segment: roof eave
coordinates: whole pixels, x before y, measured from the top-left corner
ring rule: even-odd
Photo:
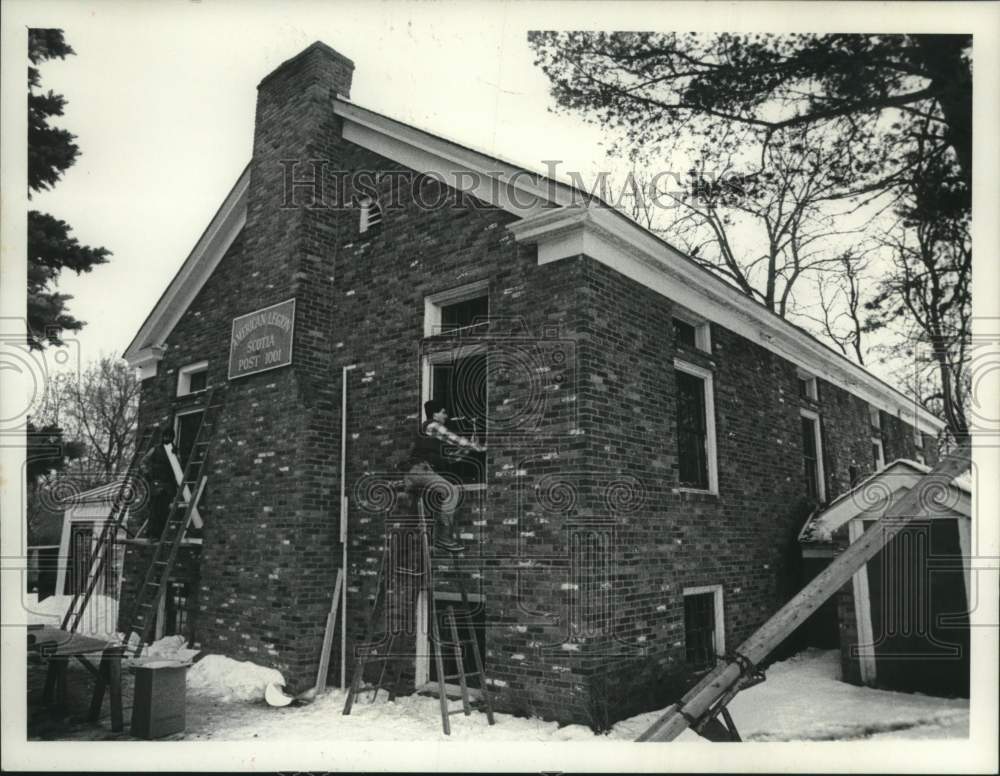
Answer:
[[[123,357],[131,366],[138,367],[148,363],[151,356],[164,347],[164,342],[197,295],[245,224],[247,196],[250,178],[250,165],[248,164],[214,216],[125,351]]]

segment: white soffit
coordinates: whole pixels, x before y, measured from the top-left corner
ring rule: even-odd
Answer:
[[[333,102],[334,112],[344,120],[343,138],[520,217],[507,227],[519,242],[537,243],[539,264],[586,254],[711,321],[745,337],[820,378],[841,387],[865,401],[935,436],[945,423],[884,382],[763,307],[612,208],[563,183],[378,114],[338,97]],[[245,224],[250,170],[249,164],[125,353],[126,361],[139,367],[143,378],[154,375],[164,342]]]
[[[507,226],[518,241],[537,244],[539,264],[585,254],[698,314],[756,343],[820,378],[841,387],[872,405],[912,423],[915,415],[918,429],[935,436],[944,426],[943,421],[915,405],[913,401],[862,368],[828,348],[786,320],[782,319],[720,279],[698,266],[630,220],[601,203],[571,208],[551,209]]]
[[[345,139],[421,173],[427,174],[456,189],[467,192],[490,204],[522,218],[534,216],[555,205],[568,205],[582,202],[582,193],[541,173],[537,173],[431,134],[338,98],[334,103],[334,112],[344,119],[343,135]]]

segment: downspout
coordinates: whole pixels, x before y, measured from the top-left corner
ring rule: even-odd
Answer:
[[[341,655],[340,688],[346,690],[346,649],[348,568],[347,543],[348,509],[348,502],[346,494],[346,459],[347,437],[347,408],[348,372],[357,366],[352,364],[342,368],[341,436],[340,459],[340,514],[339,539],[342,545],[342,562],[343,576],[341,610]]]

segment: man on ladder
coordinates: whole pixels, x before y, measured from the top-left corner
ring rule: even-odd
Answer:
[[[409,459],[410,468],[404,479],[407,490],[419,498],[421,493],[434,493],[435,511],[434,544],[436,548],[450,552],[457,552],[463,550],[463,545],[457,541],[454,524],[454,515],[461,497],[458,486],[438,473],[445,469],[453,455],[448,454],[448,449],[453,448],[460,454],[466,451],[484,452],[486,448],[477,442],[454,433],[447,429],[448,412],[443,402],[432,399],[424,403],[425,419]]]
[[[368,616],[364,646],[357,651],[354,672],[343,713],[349,715],[363,682],[365,667],[370,660],[381,661],[382,667],[373,688],[372,701],[376,698],[386,676],[387,662],[395,662],[395,679],[389,692],[392,701],[401,675],[400,654],[394,653],[393,646],[398,634],[390,632],[385,639],[376,639],[376,627],[380,612],[384,614],[388,599],[396,599],[388,605],[398,608],[416,602],[416,593],[427,597],[432,654],[435,662],[442,727],[445,734],[450,734],[449,716],[454,713],[471,714],[473,699],[467,680],[477,676],[479,683],[479,701],[485,710],[490,726],[495,723],[481,654],[471,624],[464,622],[465,637],[460,633],[459,622],[452,607],[448,607],[445,621],[449,626],[449,640],[442,638],[435,605],[433,573],[423,497],[430,491],[435,514],[434,547],[449,552],[458,552],[464,548],[455,538],[454,515],[460,500],[459,487],[438,473],[448,464],[450,447],[460,454],[466,451],[484,452],[485,448],[477,442],[453,433],[446,428],[448,413],[443,403],[431,399],[423,405],[426,418],[409,460],[409,469],[404,479],[407,490],[413,494],[419,519],[421,555],[417,570],[399,563],[391,542],[387,542]],[[447,681],[458,678],[462,708],[456,711],[449,710]],[[446,677],[443,653],[445,648],[451,653],[457,673]],[[466,671],[462,650],[467,645],[473,657],[476,670]],[[399,575],[419,578],[415,586],[399,585]],[[469,606],[463,581],[457,580],[464,608]]]
[[[147,480],[150,491],[150,516],[147,526],[149,539],[157,542],[162,534],[173,502],[176,496],[178,485],[170,458],[173,453],[174,430],[171,426],[165,425],[161,428],[159,443],[150,448],[142,460],[140,470]]]

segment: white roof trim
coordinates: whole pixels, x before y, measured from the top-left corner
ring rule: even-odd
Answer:
[[[695,313],[744,336],[821,379],[841,387],[878,408],[912,422],[915,411],[918,426],[922,432],[936,435],[945,425],[943,421],[916,405],[912,400],[863,369],[697,265],[635,223],[603,204],[594,203],[574,208],[551,209],[507,226],[518,241],[537,244],[539,264],[585,254],[660,293]]]
[[[922,477],[931,471],[929,467],[907,459],[897,459],[881,470],[859,482],[824,508],[813,513],[805,523],[798,536],[798,542],[805,544],[830,542],[834,533],[847,522],[858,517],[877,518],[918,483]],[[925,517],[933,519],[960,516],[971,519],[971,490],[961,478],[955,478],[947,485],[950,493],[947,503],[925,505]],[[929,509],[937,505],[938,510]]]
[[[246,222],[247,196],[250,178],[250,165],[245,169],[189,255],[122,356],[131,366],[139,368],[142,379],[155,375],[157,362],[162,358],[165,340],[216,268]]]
[[[839,386],[880,409],[913,423],[924,433],[938,435],[945,423],[887,384],[718,278],[619,212],[570,185],[421,130],[335,97],[333,111],[344,120],[343,138],[470,194],[523,219],[507,226],[518,241],[538,244],[539,264],[584,253],[665,296],[694,313],[745,336],[818,377]],[[153,376],[165,340],[207,280],[246,221],[246,197],[250,174],[249,165],[123,356],[131,365],[140,367],[144,377]]]
[[[468,192],[488,203],[523,218],[539,214],[553,205],[566,206],[583,202],[582,193],[541,173],[532,171],[405,124],[339,98],[334,101],[334,112],[344,119],[344,138],[418,172],[432,175],[453,188]]]

